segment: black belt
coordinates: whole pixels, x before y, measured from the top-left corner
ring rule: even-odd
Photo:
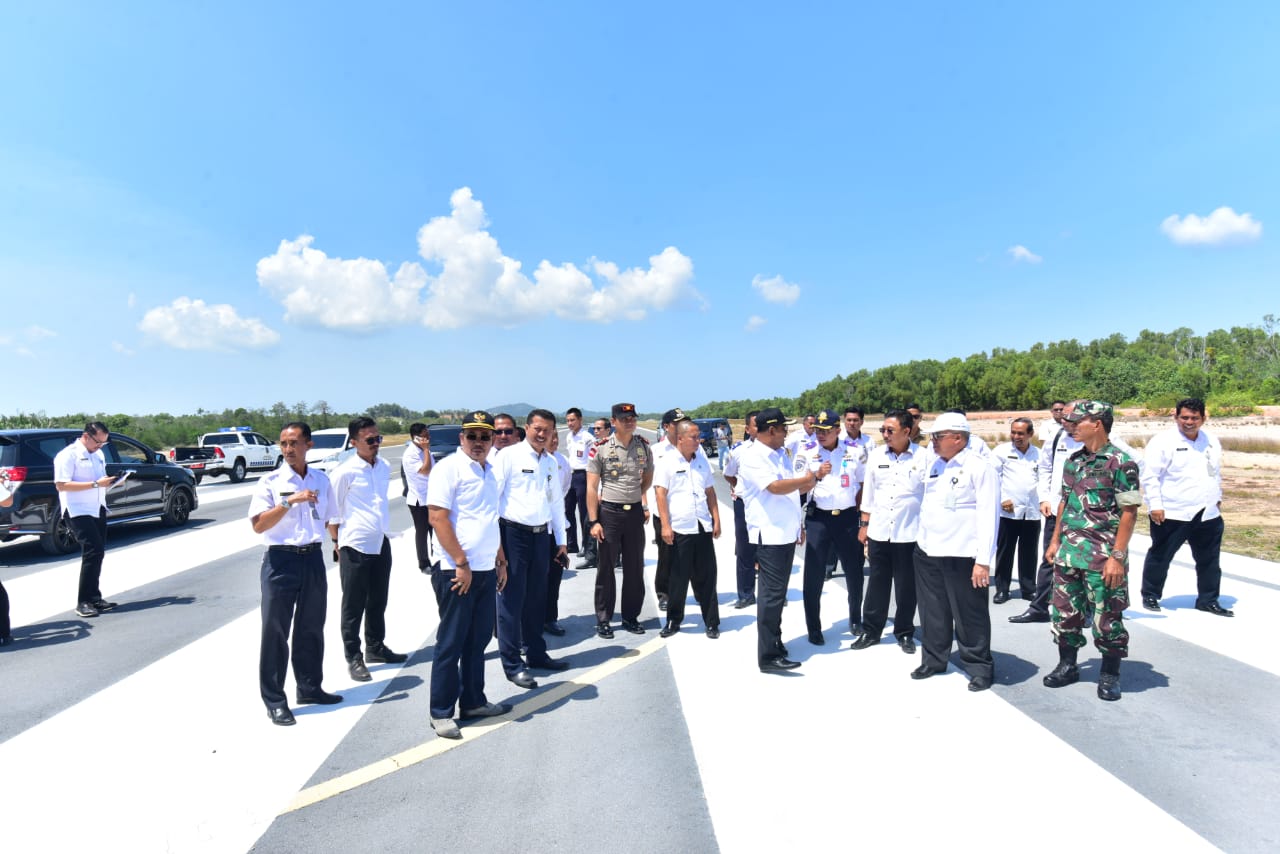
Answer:
[[[318,543],[314,543],[301,546],[283,545],[272,545],[267,548],[270,551],[284,552],[303,555],[319,550],[322,546]]]
[[[545,523],[538,526],[532,526],[517,522],[504,518],[500,518],[499,521],[501,525],[513,528],[535,534],[548,533],[550,527]]]
[[[639,501],[628,503],[620,503],[601,500],[599,503],[603,506],[614,510],[628,512],[637,507],[640,503]]]
[[[809,515],[818,515],[818,514],[835,517],[844,514],[850,514],[856,512],[859,508],[855,505],[848,508],[827,510],[810,503],[807,507]]]

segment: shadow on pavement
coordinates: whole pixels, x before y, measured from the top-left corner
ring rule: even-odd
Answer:
[[[57,645],[89,637],[91,633],[91,625],[87,621],[77,618],[58,620],[24,626],[15,627],[12,632],[14,643],[4,648],[3,653],[13,654],[28,649]]]

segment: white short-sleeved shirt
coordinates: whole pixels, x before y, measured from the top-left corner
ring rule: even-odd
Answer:
[[[747,438],[737,443],[727,450],[722,472],[723,476],[737,478],[738,474],[740,458],[745,451],[754,444],[754,439]],[[731,490],[731,499],[741,498],[740,492],[736,487]]]
[[[1040,503],[1049,503],[1051,515],[1056,515],[1061,498],[1062,475],[1065,463],[1072,453],[1084,446],[1068,434],[1064,428],[1059,427],[1052,435],[1044,437],[1044,444],[1040,450],[1040,460],[1038,465],[1037,488]]]
[[[1163,510],[1167,518],[1176,521],[1189,521],[1202,511],[1205,522],[1220,516],[1222,450],[1219,440],[1202,429],[1195,440],[1188,440],[1176,427],[1154,436],[1146,447],[1140,482],[1150,510]]]
[[[500,543],[498,524],[498,488],[492,465],[475,462],[461,448],[439,461],[433,469],[427,496],[427,505],[447,510],[457,538],[472,571],[490,571],[494,568]],[[443,569],[456,569],[456,565],[445,549],[439,547],[436,553]]]
[[[998,476],[987,460],[970,449],[963,449],[949,461],[936,456],[927,472],[917,541],[918,547],[931,557],[957,557],[974,559],[976,563],[990,566],[995,557],[999,502]]]
[[[585,426],[577,432],[568,432],[564,444],[564,454],[567,459],[572,470],[586,470],[589,451],[595,441],[591,430]]]
[[[753,442],[742,451],[738,471],[738,493],[743,499],[750,542],[767,545],[786,545],[798,541],[802,521],[798,492],[779,495],[769,492],[767,488],[771,482],[795,477],[784,448],[774,451],[762,442]]]
[[[656,463],[653,482],[654,488],[661,487],[667,491],[668,509],[672,530],[680,534],[697,534],[699,522],[707,532],[712,530],[713,522],[706,493],[708,488],[714,488],[714,479],[709,462],[705,456],[695,453],[692,460],[687,460],[677,450]]]
[[[106,476],[105,459],[101,450],[89,451],[80,437],[68,445],[56,455],[53,462],[55,482],[93,482]],[[106,507],[106,489],[98,487],[91,490],[59,491],[60,508],[71,516],[99,516],[101,508]]]
[[[384,538],[391,533],[389,506],[390,465],[379,456],[372,465],[355,453],[334,469],[330,477],[338,513],[331,521],[339,524],[339,548],[348,547],[365,554],[378,554],[382,549]]]
[[[501,517],[524,525],[535,526],[549,524],[557,546],[566,545],[564,505],[559,470],[554,457],[548,453],[539,454],[526,439],[505,449],[491,460],[498,487],[498,510]]]
[[[1008,500],[1013,502],[1013,511],[1006,510],[1001,506],[1000,517],[1018,520],[1038,520],[1042,517],[1039,508],[1038,477],[1041,450],[1031,443],[1026,452],[1020,452],[1012,442],[1006,442],[999,445],[993,450],[989,459],[999,478],[1001,502]]]
[[[828,451],[819,444],[810,450],[803,452],[792,461],[794,476],[799,476],[805,471],[817,471],[823,462],[831,462],[831,473],[819,480],[809,493],[808,501],[823,510],[846,510],[856,506],[858,492],[866,463],[859,460],[860,449],[847,446],[841,440],[834,451]]]
[[[424,461],[424,450],[419,446],[413,443],[412,438],[407,445],[402,456],[401,465],[408,487],[406,502],[409,506],[426,506],[426,494],[430,476],[419,473]]]
[[[291,507],[281,520],[262,534],[266,545],[302,546],[321,543],[325,537],[328,521],[337,516],[337,507],[329,480],[322,471],[313,467],[308,467],[305,475],[300,475],[287,465],[283,465],[258,480],[251,499],[247,514],[250,519],[284,502],[287,494],[311,490],[317,495],[316,504],[298,503]]]
[[[864,483],[861,510],[868,515],[868,538],[881,542],[913,542],[917,540],[921,505],[927,471],[932,459],[919,444],[909,444],[901,454],[894,453],[887,445],[879,446],[870,455],[867,467],[867,477]]]

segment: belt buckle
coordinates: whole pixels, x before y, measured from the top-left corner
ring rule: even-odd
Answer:
[[[840,515],[841,511],[840,509],[834,509],[830,512],[832,516],[836,516]]]
[[[634,505],[630,504],[625,504],[621,506],[624,511],[630,511]]]

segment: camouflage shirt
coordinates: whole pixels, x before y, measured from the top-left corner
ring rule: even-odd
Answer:
[[[1108,442],[1094,454],[1083,448],[1075,451],[1065,463],[1062,478],[1062,499],[1065,503],[1061,516],[1062,533],[1056,562],[1065,566],[1101,571],[1114,546],[1123,507],[1138,507],[1141,503],[1138,467],[1129,455]]]

